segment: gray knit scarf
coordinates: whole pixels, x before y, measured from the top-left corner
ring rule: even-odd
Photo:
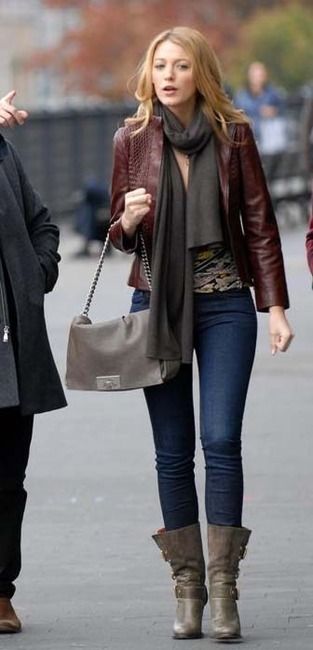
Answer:
[[[195,249],[223,239],[220,218],[218,181],[213,131],[203,112],[198,108],[188,128],[184,128],[171,111],[158,103],[154,112],[162,117],[164,133],[164,150],[161,168],[161,179],[158,191],[153,239],[152,270],[152,286],[147,356],[166,360],[179,359],[184,363],[191,363],[193,350],[193,255]],[[189,156],[189,173],[188,188],[186,192],[173,149],[175,148]]]

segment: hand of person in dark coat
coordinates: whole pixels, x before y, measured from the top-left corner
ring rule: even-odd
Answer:
[[[12,103],[16,95],[16,91],[12,90],[6,95],[0,99],[0,127],[13,127],[17,125],[23,125],[25,121],[28,117],[28,112],[22,109],[19,109]]]

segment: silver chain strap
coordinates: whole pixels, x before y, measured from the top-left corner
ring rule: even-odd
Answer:
[[[89,312],[91,304],[99,279],[102,270],[104,259],[109,244],[109,240],[110,228],[107,234],[95,273],[91,284],[89,289],[84,308],[82,314],[87,317],[88,317]],[[141,252],[141,256],[146,277],[149,288],[151,292],[152,280],[151,271],[149,261],[145,244],[143,236],[141,230],[139,234],[140,240]]]
[[[149,260],[148,257],[145,243],[143,235],[141,231],[140,231],[139,235],[140,239],[141,249],[141,257],[149,289],[151,292],[152,284],[152,278]]]

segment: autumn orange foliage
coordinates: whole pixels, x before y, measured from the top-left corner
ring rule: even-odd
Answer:
[[[113,99],[124,99],[127,95],[127,82],[132,75],[151,38],[161,31],[174,25],[188,25],[199,29],[206,34],[216,51],[220,53],[228,46],[232,46],[236,37],[237,22],[236,15],[228,10],[229,0],[199,0],[195,3],[188,0],[105,0],[96,2],[76,0],[47,0],[48,6],[77,8],[80,16],[79,26],[67,33],[58,47],[52,50],[37,52],[32,60],[32,65],[39,67],[49,66],[57,69],[64,77],[68,89],[78,89],[87,95]]]
[[[214,0],[50,0],[45,0],[48,6],[58,8],[75,8],[79,13],[79,26],[66,34],[62,42],[54,50],[38,52],[33,59],[32,64],[41,67],[49,65],[61,72],[68,90],[78,89],[87,95],[111,99],[124,99],[127,94],[127,81],[132,75],[150,39],[159,32],[174,25],[187,25],[200,29],[208,38],[211,44],[223,61],[224,54],[231,50],[240,38],[240,28],[243,20],[257,10],[287,4],[295,0]],[[300,0],[304,3],[313,0]]]

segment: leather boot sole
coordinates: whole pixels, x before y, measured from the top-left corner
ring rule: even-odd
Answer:
[[[220,636],[210,635],[210,638],[218,642],[225,643],[230,643],[228,644],[235,643],[240,643],[243,641],[242,636]]]
[[[174,633],[173,632],[172,638],[175,639],[181,640],[192,639],[198,639],[203,637],[203,634],[201,633],[190,635],[192,634]]]
[[[21,628],[17,628],[7,625],[1,625],[0,628],[0,635],[5,634],[13,634],[21,632]]]
[[[11,634],[18,633],[21,631],[22,627],[20,623],[7,620],[3,620],[1,621],[0,622],[0,634]]]

